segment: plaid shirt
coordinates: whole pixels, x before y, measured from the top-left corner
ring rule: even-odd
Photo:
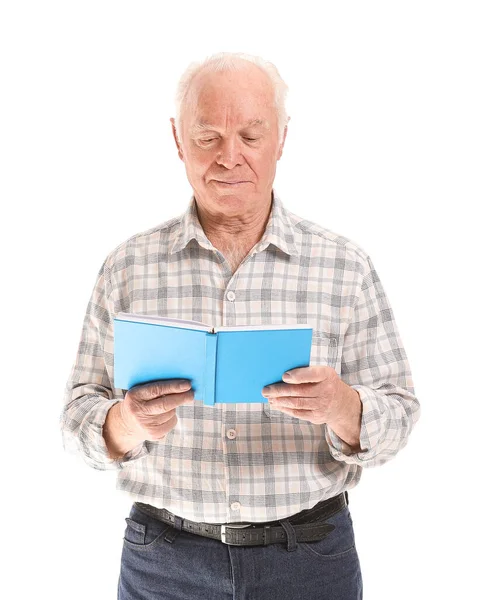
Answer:
[[[379,465],[394,457],[405,445],[420,412],[407,359],[387,297],[369,256],[354,242],[286,210],[274,190],[271,213],[264,235],[233,274],[226,260],[208,240],[198,220],[194,195],[185,214],[128,239],[108,255],[100,270],[86,312],[77,356],[67,384],[61,423],[65,450],[75,449],[94,469],[117,469],[117,488],[127,493],[132,500],[148,503],[190,520],[213,523],[270,521],[285,518],[358,484],[363,468]],[[316,425],[272,409],[269,404],[220,404],[209,408],[200,401],[177,408],[178,424],[161,441],[145,441],[118,460],[110,459],[101,431],[109,408],[124,398],[124,391],[113,387],[113,317],[120,311],[201,321],[216,326],[309,323],[314,328],[310,364],[332,366],[346,383],[358,391],[363,405],[360,439],[361,453],[356,453],[326,425]]]

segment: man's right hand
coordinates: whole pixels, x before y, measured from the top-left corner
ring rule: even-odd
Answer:
[[[124,399],[113,406],[108,412],[103,429],[103,435],[110,457],[116,459],[146,440],[155,441],[162,439],[173,429],[177,422],[176,408],[181,405],[191,403],[194,399],[194,393],[191,389],[191,382],[183,379],[172,379],[168,380],[161,380],[135,386],[128,391]]]
[[[138,443],[147,440],[155,441],[164,438],[177,423],[176,408],[183,404],[190,403],[194,398],[194,393],[191,389],[191,382],[187,380],[174,379],[151,382],[135,386],[128,391],[124,399],[120,404],[120,414],[127,431],[131,433],[132,437],[138,439]]]

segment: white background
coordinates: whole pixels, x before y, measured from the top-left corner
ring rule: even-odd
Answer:
[[[202,2],[165,8],[161,2],[88,1],[26,2],[11,0],[0,8],[0,98],[2,309],[1,497],[2,545],[8,556],[0,585],[3,598],[115,599],[124,524],[131,502],[115,489],[115,474],[91,470],[80,459],[63,451],[58,425],[64,386],[77,349],[84,312],[98,271],[106,255],[125,238],[183,212],[192,193],[170,131],[176,81],[190,62],[219,51],[249,52],[273,61],[289,86],[289,133],[274,185],[288,209],[354,240],[370,254],[388,294],[409,359],[423,414],[406,447],[392,462],[366,472],[350,499],[367,600],[476,598],[476,498],[472,491],[476,476],[477,383],[476,254],[477,150],[477,20],[473,2],[277,2]]]

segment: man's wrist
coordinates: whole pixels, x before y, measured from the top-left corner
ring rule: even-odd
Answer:
[[[327,424],[339,438],[349,445],[354,453],[362,451],[360,444],[360,438],[362,414],[363,407],[359,393],[341,380],[339,384],[341,391],[337,412],[333,419],[327,423]]]
[[[138,438],[129,431],[125,424],[121,414],[121,410],[120,401],[111,407],[107,414],[103,428],[103,436],[110,458],[117,460],[123,457],[129,451],[133,449],[140,444],[143,440]]]

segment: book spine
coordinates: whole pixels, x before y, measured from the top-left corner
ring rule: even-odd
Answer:
[[[205,388],[204,401],[204,405],[214,406],[215,402],[216,380],[216,364],[217,342],[218,337],[217,334],[207,333],[205,338],[206,348],[205,375],[204,376]]]

